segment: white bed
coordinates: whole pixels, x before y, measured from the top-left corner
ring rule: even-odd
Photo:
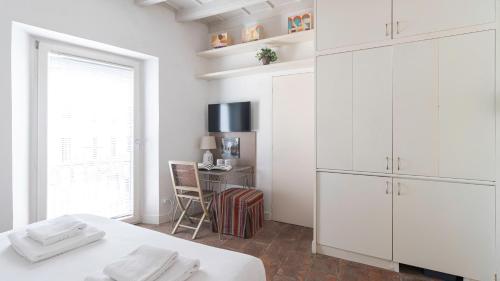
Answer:
[[[178,251],[180,255],[199,259],[201,264],[200,270],[189,281],[227,281],[231,280],[244,281],[265,281],[265,272],[262,262],[258,259],[248,255],[216,248],[185,240],[128,224],[91,215],[77,215],[82,219],[106,232],[106,236],[103,240],[38,263],[30,263],[13,250],[7,238],[8,232],[0,234],[0,281],[77,281],[82,280],[89,274],[100,272],[109,262],[127,254],[142,244],[150,244]]]

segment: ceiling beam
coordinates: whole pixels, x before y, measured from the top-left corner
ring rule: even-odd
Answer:
[[[136,0],[136,3],[143,6],[149,6],[167,2],[167,0]]]
[[[220,14],[237,10],[256,4],[263,3],[268,0],[217,0],[215,1],[206,3],[202,6],[188,9],[183,9],[179,10],[176,14],[176,19],[181,22],[192,21],[201,19]],[[157,0],[141,0],[144,1],[159,1]]]

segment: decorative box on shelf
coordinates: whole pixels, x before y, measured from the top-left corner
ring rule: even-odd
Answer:
[[[313,28],[313,24],[312,13],[308,12],[300,15],[299,15],[288,17],[288,33],[293,33],[305,31],[310,30]]]

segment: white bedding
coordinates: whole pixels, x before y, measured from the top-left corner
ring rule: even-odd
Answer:
[[[31,263],[17,254],[11,246],[7,238],[8,232],[0,234],[0,281],[83,281],[87,275],[99,272],[110,262],[127,254],[139,246],[145,243],[178,251],[179,255],[200,260],[200,271],[194,274],[190,281],[265,281],[265,272],[262,262],[258,259],[248,255],[216,248],[181,239],[150,230],[120,222],[90,215],[78,215],[78,217],[92,225],[105,231],[106,235],[103,240],[38,263]]]

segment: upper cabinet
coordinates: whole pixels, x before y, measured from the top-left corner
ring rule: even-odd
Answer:
[[[495,22],[495,0],[369,0],[316,0],[316,14],[317,50],[320,51],[363,44],[378,43],[398,38],[456,29]]]
[[[321,168],[345,170],[352,170],[353,166],[352,153],[352,91],[353,85],[352,76],[352,62],[353,58],[352,53],[344,53],[340,54],[318,57],[317,62],[316,87],[317,91],[316,100],[316,112],[317,116],[316,127],[317,168]]]
[[[438,86],[438,43],[433,39],[419,42],[394,46],[394,119],[393,123],[394,153],[394,172],[398,174],[433,176],[438,176],[439,154],[439,141]]]
[[[495,31],[487,31],[458,36],[442,38],[439,41],[439,103],[440,142],[439,171],[442,177],[490,180],[495,180]]]
[[[359,171],[364,171],[386,173],[392,173],[392,77],[393,73],[392,66],[392,47],[384,47],[365,50],[353,53],[353,102],[352,110],[353,122],[353,169]]]
[[[495,31],[483,31],[461,35],[331,55],[319,56],[317,60],[317,154],[318,168],[325,169],[384,173],[493,181],[495,177]]]
[[[391,39],[391,0],[317,0],[316,3],[317,26],[316,24],[317,40],[317,49],[322,50],[367,43],[383,41]]]
[[[494,22],[495,18],[495,0],[395,0],[393,2],[393,14],[394,38],[406,37],[414,35],[434,32]]]

